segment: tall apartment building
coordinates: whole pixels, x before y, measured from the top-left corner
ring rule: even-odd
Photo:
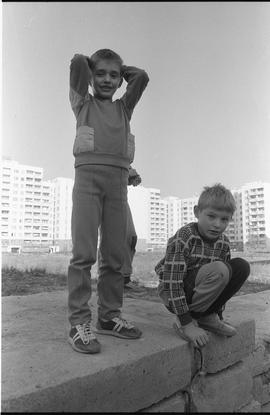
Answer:
[[[71,251],[71,224],[72,202],[72,192],[73,188],[74,180],[69,178],[57,177],[51,181],[53,188],[53,208],[54,212],[53,219],[53,245],[59,247],[60,251]]]
[[[4,159],[2,163],[1,188],[1,227],[2,251],[14,251],[19,250],[23,245],[26,249],[31,246],[33,250],[48,246],[52,243],[53,235],[53,205],[51,196],[52,188],[52,184],[43,180],[43,168],[25,165],[24,166],[13,160]]]
[[[128,189],[128,201],[132,215],[134,224],[138,238],[138,239],[145,247],[150,236],[150,203],[149,190],[143,186],[139,186],[135,187],[129,186]]]
[[[243,237],[242,214],[242,195],[241,190],[231,190],[232,193],[234,197],[236,205],[236,209],[233,216],[231,221],[230,221],[225,233],[228,237],[230,241],[232,250],[243,250]]]
[[[242,199],[242,210],[243,238],[243,242],[247,248],[260,250],[266,248],[264,247],[270,248],[270,183],[260,182],[251,182],[253,183],[248,183],[241,187]]]
[[[178,229],[182,226],[181,213],[181,199],[178,198],[173,196],[169,196],[164,198],[164,199],[167,203],[167,220],[168,224],[167,229],[167,237],[169,238],[175,234]]]
[[[62,251],[71,251],[71,220],[73,179],[59,177],[49,181],[43,181],[43,168],[20,164],[16,161],[5,159],[2,163],[1,188],[1,234],[3,251],[32,250],[46,250],[58,247]],[[136,187],[128,186],[128,198],[138,238],[137,250],[156,249],[165,247],[168,240],[181,226],[196,220],[193,210],[198,200],[198,196],[182,199],[171,196],[161,199],[160,189],[146,188],[140,185]],[[270,183],[260,182],[252,182],[244,185],[240,188],[232,190],[236,203],[236,210],[226,232],[231,242],[232,248],[238,250],[245,248],[256,250],[270,249]]]
[[[194,214],[194,206],[197,204],[198,200],[198,196],[193,196],[189,198],[181,199],[181,226],[183,226],[191,222],[196,222],[197,220]]]
[[[164,247],[167,241],[167,201],[160,199],[160,189],[146,188],[142,186],[132,187],[134,186],[128,186],[128,200],[132,214],[137,235],[139,240],[143,240],[149,249]]]

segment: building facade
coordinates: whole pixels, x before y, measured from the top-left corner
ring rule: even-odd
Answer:
[[[243,242],[248,249],[255,250],[261,250],[266,248],[270,248],[270,183],[258,182],[246,183],[241,189],[242,205]]]
[[[232,218],[225,232],[229,239],[231,244],[231,249],[234,250],[238,251],[242,251],[244,247],[243,242],[243,236],[242,213],[242,192],[239,190],[231,190],[232,193],[234,197],[236,205],[236,209]]]
[[[161,199],[159,189],[151,188],[146,188],[140,185],[136,187],[130,186],[128,188],[128,201],[131,211],[136,232],[139,240],[143,240],[148,250],[163,248],[167,241],[167,236],[168,232],[167,229],[168,225],[167,220],[167,202]]]
[[[1,187],[1,227],[2,251],[20,251],[23,246],[25,250],[46,249],[52,243],[53,237],[53,213],[52,184],[47,181],[43,181],[43,169],[38,167],[22,165],[15,161],[9,160],[3,160],[2,164]]]
[[[72,192],[73,188],[74,180],[69,178],[57,177],[51,181],[52,185],[53,193],[52,195],[53,199],[53,209],[54,213],[53,218],[53,246],[57,246],[60,251],[64,251],[69,252],[71,249],[71,225],[72,203]]]
[[[181,213],[181,199],[180,199],[176,197],[170,196],[163,199],[167,202],[167,224],[168,222],[167,231],[167,237],[169,238],[175,234],[178,229],[182,226]]]
[[[16,252],[25,251],[71,251],[71,224],[73,179],[58,177],[52,180],[43,180],[43,168],[20,164],[16,161],[4,159],[2,163],[1,186],[1,225],[2,251]],[[128,199],[138,239],[137,250],[147,250],[164,249],[168,240],[180,227],[197,220],[194,215],[194,207],[198,201],[198,195],[182,199],[172,196],[161,198],[160,190],[155,188],[148,188],[141,185],[134,187],[128,185]],[[236,202],[236,210],[226,232],[231,242],[232,249],[237,250],[249,249],[254,250],[270,250],[270,183],[260,182],[252,182],[244,185],[239,189],[232,189],[233,196]]]
[[[197,204],[198,200],[198,196],[191,196],[193,197],[182,199],[181,200],[181,220],[182,226],[183,226],[191,222],[196,222],[197,220],[194,214],[194,206]]]

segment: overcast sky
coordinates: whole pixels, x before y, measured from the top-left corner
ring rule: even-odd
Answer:
[[[136,138],[136,150],[134,166],[141,175],[144,187],[160,188],[162,197],[171,195],[183,198],[198,194],[205,185],[221,182],[230,188],[236,188],[248,182],[260,180],[270,182],[270,3],[264,2],[35,2],[2,3],[3,36],[2,41],[3,52],[2,77],[3,81],[2,110],[2,155],[10,157],[23,164],[43,167],[45,180],[60,176],[74,178],[74,163],[72,148],[75,135],[75,118],[69,105],[69,63],[75,53],[91,54],[99,48],[111,48],[121,55],[125,64],[140,67],[146,70],[150,78],[147,88],[134,111],[131,123],[131,129]],[[124,84],[116,97],[124,93]]]

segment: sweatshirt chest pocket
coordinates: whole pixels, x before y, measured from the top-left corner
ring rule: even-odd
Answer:
[[[92,127],[86,126],[81,126],[77,128],[77,132],[76,137],[74,142],[73,151],[74,156],[84,152],[94,151],[94,130]]]

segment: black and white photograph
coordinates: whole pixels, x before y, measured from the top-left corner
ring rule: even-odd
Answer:
[[[1,111],[2,138],[1,153],[1,412],[6,413],[80,413],[161,412],[196,413],[270,412],[270,2],[189,2],[101,2],[23,2],[4,1],[1,5],[2,34]]]

